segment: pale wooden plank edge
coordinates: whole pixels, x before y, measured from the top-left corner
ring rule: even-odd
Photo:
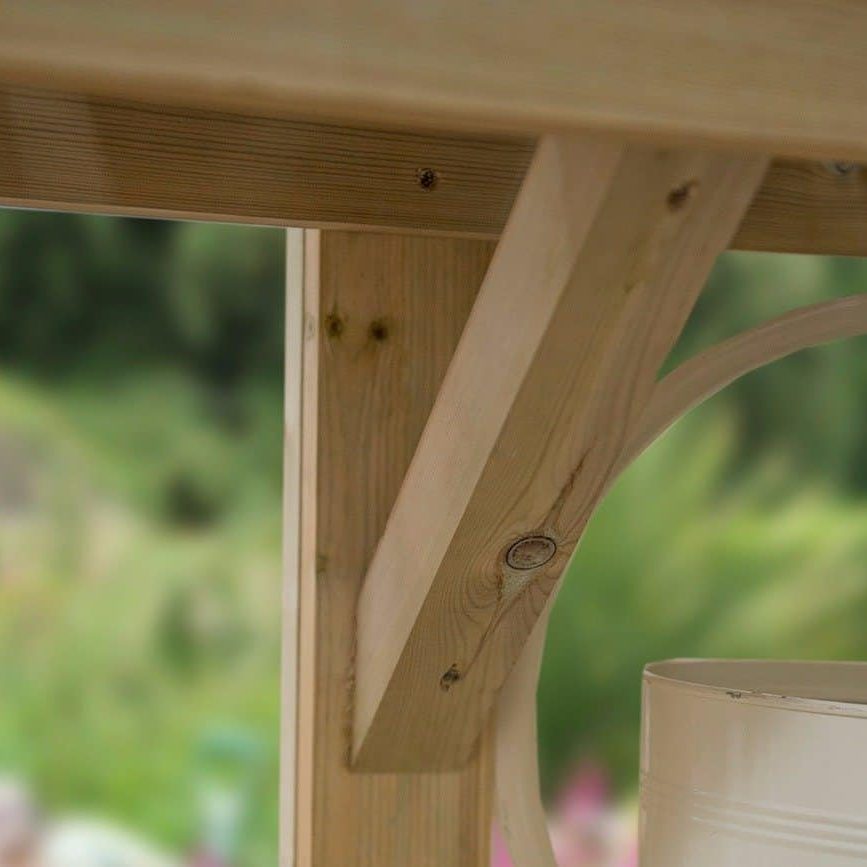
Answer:
[[[226,113],[85,96],[5,84],[0,89],[0,204],[13,207],[144,217],[447,235],[486,239],[499,237],[532,154],[532,139],[454,135],[336,126],[312,121]],[[859,168],[783,160],[775,162],[733,241],[733,249],[867,256],[867,174]],[[419,170],[432,169],[438,178],[433,190],[420,186]]]
[[[293,839],[281,839],[281,855],[290,859],[290,865],[305,867],[314,863],[314,812],[315,770],[313,745],[315,741],[315,716],[313,703],[310,699],[316,688],[316,577],[318,524],[317,503],[318,498],[320,385],[319,343],[316,324],[319,318],[321,255],[321,233],[317,230],[302,230],[301,271],[298,287],[301,293],[301,348],[295,356],[299,367],[293,375],[300,379],[300,465],[297,498],[299,512],[298,637],[295,760]]]
[[[284,389],[283,544],[283,573],[281,695],[279,867],[291,867],[295,864],[298,709],[299,598],[301,531],[301,442],[303,401],[302,368],[304,301],[303,294],[304,252],[304,230],[290,229],[286,234],[285,283],[286,287]]]

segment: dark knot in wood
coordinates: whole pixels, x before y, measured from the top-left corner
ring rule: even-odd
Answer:
[[[690,180],[671,190],[667,197],[667,204],[670,210],[675,211],[679,210],[687,204],[698,185],[697,180]]]
[[[511,545],[506,554],[506,563],[511,568],[522,571],[536,569],[546,564],[555,556],[557,549],[556,543],[549,537],[542,535],[531,535],[520,539]]]
[[[443,691],[448,691],[452,685],[458,682],[461,678],[461,674],[456,664],[453,664],[442,676],[440,680],[440,686]]]

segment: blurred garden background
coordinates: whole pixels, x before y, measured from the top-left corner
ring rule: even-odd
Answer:
[[[0,782],[28,789],[48,816],[87,815],[126,829],[183,862],[236,867],[272,867],[276,863],[282,403],[283,233],[271,229],[0,211]],[[867,344],[856,339],[803,353],[744,379],[690,415],[638,461],[604,502],[575,558],[552,621],[539,699],[542,783],[558,822],[607,820],[636,794],[640,672],[646,661],[671,656],[749,656],[861,659],[867,647],[867,458]],[[856,260],[729,253],[721,259],[671,363],[739,330],[802,304],[867,289],[867,265]],[[561,856],[566,867],[620,867],[619,857],[584,840]]]

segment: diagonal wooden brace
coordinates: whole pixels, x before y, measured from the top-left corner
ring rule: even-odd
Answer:
[[[600,138],[551,136],[542,140],[500,242],[367,575],[358,608],[353,754],[357,768],[367,770],[427,770],[459,767],[468,760],[494,702],[574,548],[622,450],[625,437],[647,401],[659,367],[679,333],[718,253],[726,248],[765,173],[766,159],[634,146]]]

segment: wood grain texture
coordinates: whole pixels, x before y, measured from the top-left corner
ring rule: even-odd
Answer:
[[[297,226],[348,226],[495,238],[502,228],[532,153],[532,144],[525,140],[375,130],[118,101],[99,100],[29,88],[5,86],[0,91],[0,203],[19,206]],[[424,189],[419,172],[434,169],[437,178],[432,189]]]
[[[335,227],[487,238],[499,237],[531,158],[534,143],[528,138],[436,134],[347,126],[90,97],[28,87],[0,86],[0,205],[138,216],[240,222],[286,226]],[[867,256],[867,174],[858,166],[780,160],[773,165],[731,244],[735,249]],[[422,187],[420,172],[431,168],[437,177],[431,189]]]
[[[750,148],[765,152],[833,158],[867,156],[867,56],[867,8],[861,0],[655,0],[581,0],[539,0],[535,3],[446,0],[407,3],[400,0],[248,0],[243,4],[202,4],[193,0],[75,0],[6,0],[0,8],[0,75],[4,80],[182,105],[259,112],[317,112],[331,117],[381,123],[416,123],[528,132],[590,129]]]
[[[863,167],[850,163],[777,160],[771,167],[731,245],[734,249],[824,255],[867,256],[867,174]]]
[[[310,231],[305,256],[306,284],[302,430],[300,643],[296,866],[304,867],[487,867],[492,803],[492,754],[485,741],[464,770],[448,774],[357,774],[349,771],[352,667],[355,635],[355,606],[364,571],[382,529],[486,269],[493,247],[486,242]]]
[[[354,739],[356,760],[361,769],[455,768],[468,758],[496,697],[576,543],[622,447],[625,436],[650,393],[658,369],[687,316],[719,251],[724,250],[765,172],[766,160],[642,148],[619,149],[607,142],[583,138],[544,138],[525,181],[373,560],[359,602],[359,635]],[[506,565],[508,547],[529,534],[547,537],[557,545],[557,556],[536,570],[518,571]]]

